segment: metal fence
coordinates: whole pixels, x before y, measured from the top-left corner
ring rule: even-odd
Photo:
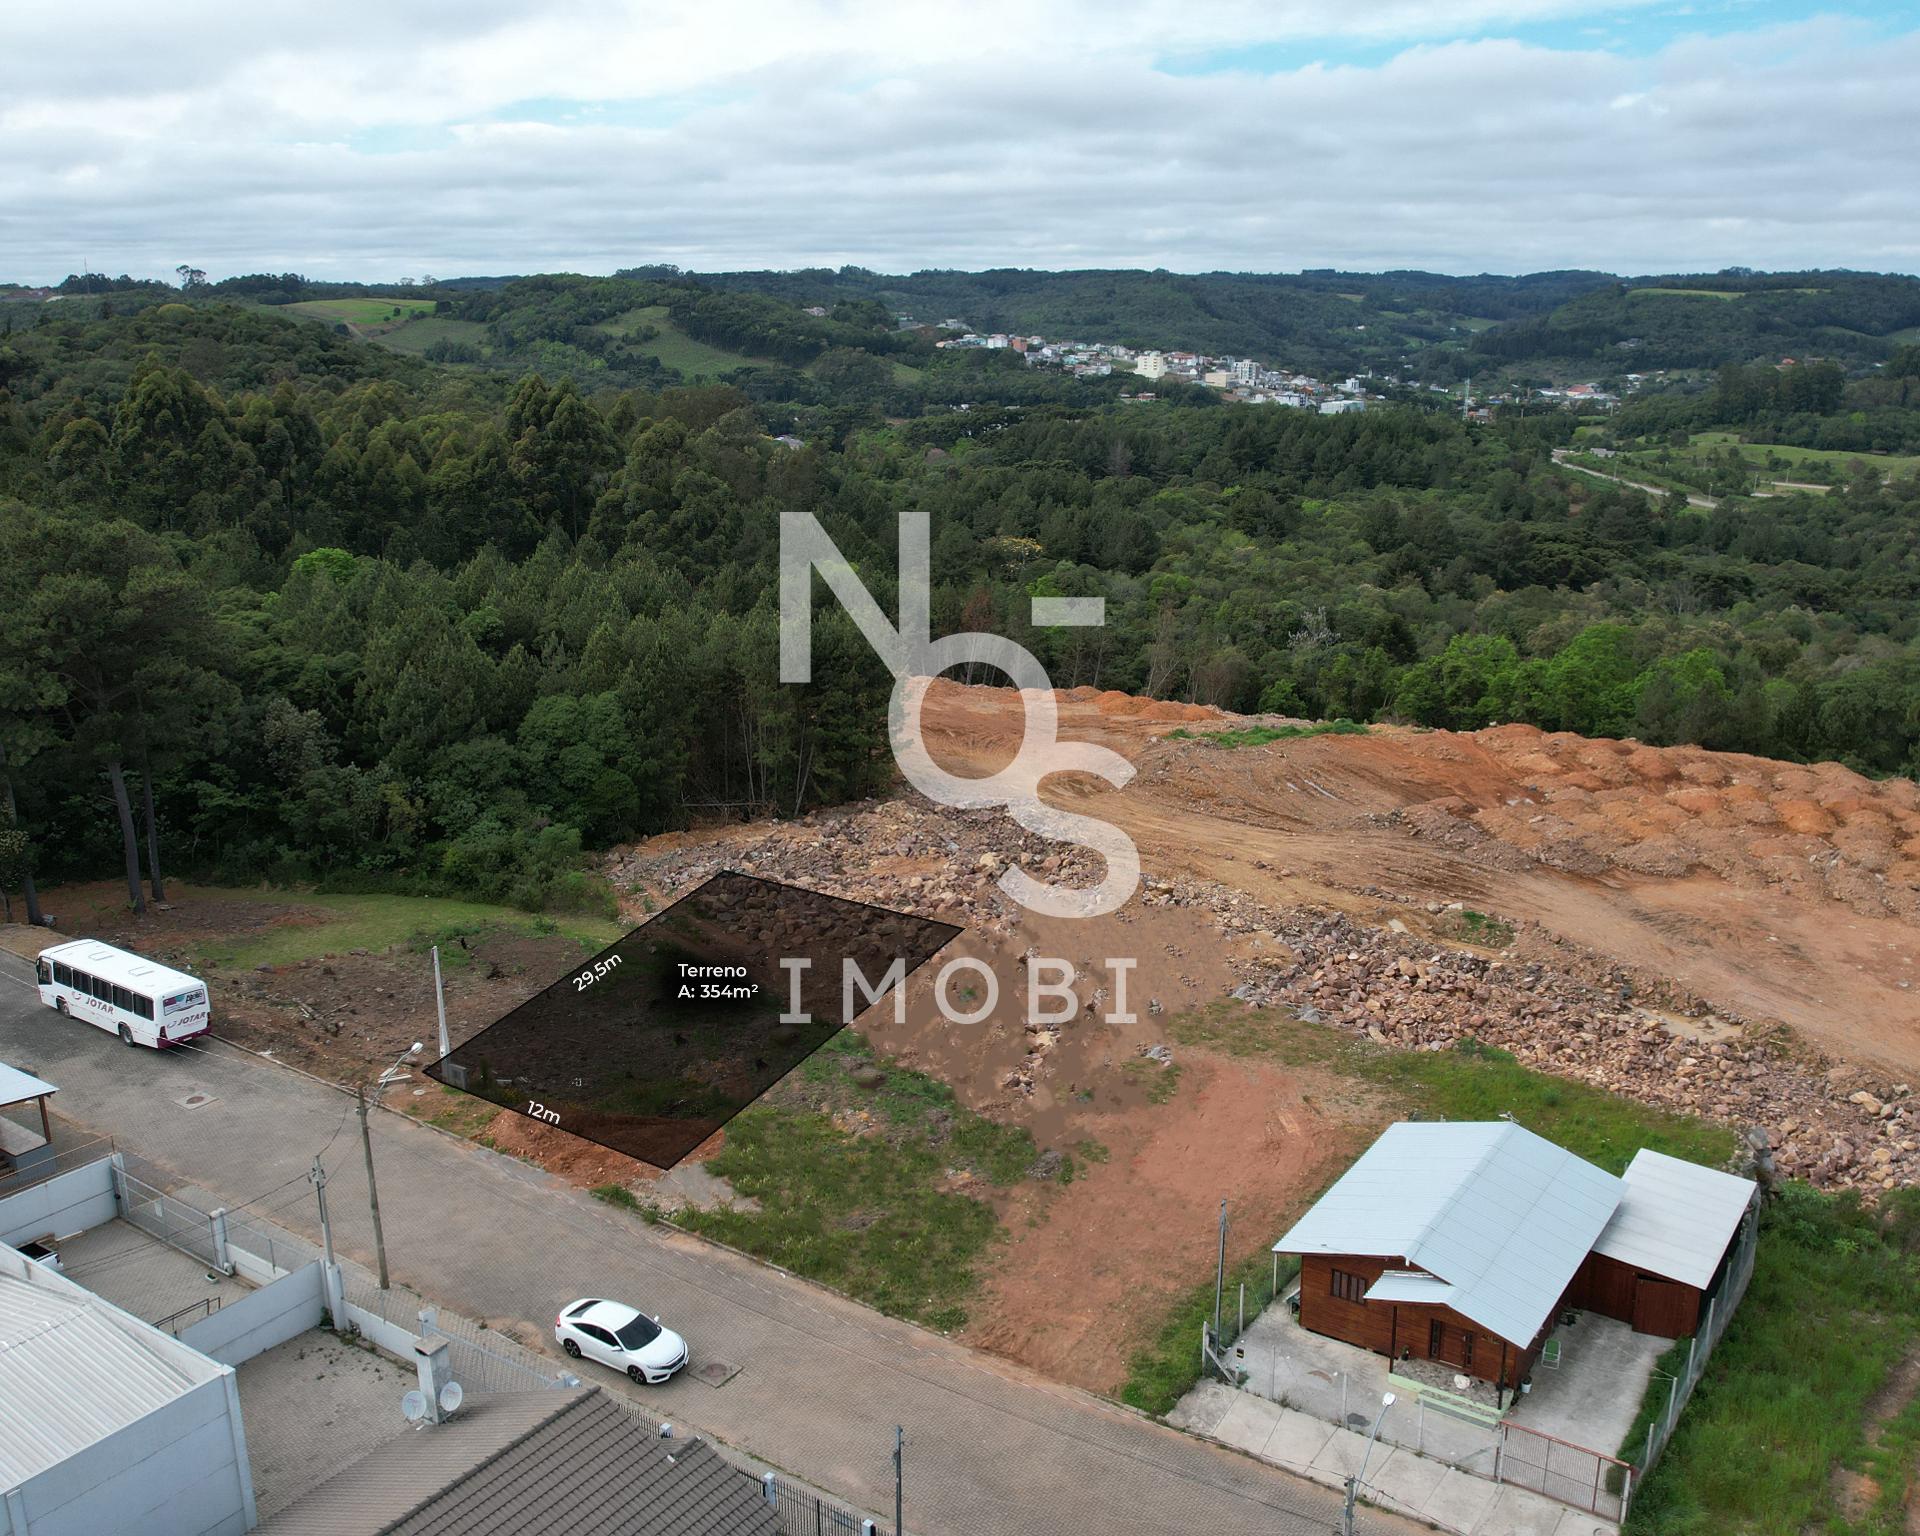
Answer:
[[[221,1267],[222,1259],[213,1216],[171,1195],[128,1170],[121,1161],[116,1164],[114,1173],[122,1218],[155,1238],[211,1267]]]
[[[1678,1375],[1668,1377],[1667,1402],[1648,1426],[1645,1443],[1635,1461],[1640,1482],[1652,1470],[1672,1436],[1681,1415],[1714,1350],[1727,1329],[1751,1279],[1759,1237],[1758,1209],[1749,1207],[1718,1286],[1705,1298],[1702,1322],[1689,1342],[1686,1363]]]
[[[768,1492],[777,1523],[783,1536],[861,1536],[864,1519],[810,1491],[784,1482],[775,1474],[769,1474],[762,1484]]]
[[[1499,1426],[1492,1471],[1493,1481],[1529,1489],[1566,1504],[1616,1521],[1623,1517],[1630,1492],[1634,1468],[1618,1458],[1503,1420]]]
[[[444,1315],[429,1307],[416,1320],[422,1340],[446,1339],[453,1377],[469,1390],[481,1392],[506,1392],[567,1386],[568,1375],[509,1338],[456,1315]],[[659,1427],[650,1414],[641,1414],[655,1431]]]

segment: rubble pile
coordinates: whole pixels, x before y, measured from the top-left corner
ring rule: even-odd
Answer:
[[[1397,917],[1381,928],[1313,909],[1270,910],[1244,892],[1208,881],[1147,875],[1137,900],[1146,907],[1200,908],[1226,937],[1248,943],[1254,956],[1236,964],[1245,979],[1233,996],[1254,1007],[1281,1007],[1402,1050],[1444,1050],[1475,1042],[1505,1050],[1525,1065],[1660,1107],[1767,1134],[1779,1173],[1827,1187],[1880,1191],[1920,1178],[1920,1105],[1909,1085],[1798,1054],[1762,1025],[1709,1009],[1664,978],[1638,974],[1521,921],[1512,949],[1495,954],[1423,937]],[[819,812],[722,842],[627,851],[609,871],[617,885],[675,896],[728,868],[1005,935],[1018,926],[1022,911],[994,884],[1010,860],[1039,877],[1091,885],[1102,873],[1097,855],[1040,839],[995,810],[954,811],[908,794]],[[1420,920],[1416,902],[1382,890],[1376,894]],[[1028,1059],[1040,1071],[1044,1048]]]

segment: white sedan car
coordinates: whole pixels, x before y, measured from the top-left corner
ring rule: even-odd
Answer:
[[[556,1317],[555,1337],[569,1358],[585,1357],[623,1371],[636,1382],[663,1384],[688,1363],[688,1349],[682,1336],[660,1325],[658,1317],[649,1317],[628,1306],[604,1299],[581,1299],[570,1304]]]

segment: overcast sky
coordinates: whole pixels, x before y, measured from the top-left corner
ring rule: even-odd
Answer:
[[[1507,272],[1579,266],[1635,273],[1745,266],[1920,270],[1920,5],[1777,0],[1130,0],[953,0],[935,7],[910,0],[544,0],[346,0],[295,10],[247,0],[95,1],[79,10],[19,5],[0,24],[0,279],[43,283],[82,269],[158,276],[187,261],[218,277],[260,269],[359,279],[558,270],[598,272],[654,260],[700,269],[857,263],[877,269],[1113,266],[1284,271],[1313,266]]]

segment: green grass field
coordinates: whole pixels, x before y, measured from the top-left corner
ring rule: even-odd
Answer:
[[[375,339],[391,349],[417,356],[422,355],[437,342],[464,342],[484,351],[487,342],[488,328],[482,323],[426,315],[378,335]]]
[[[1862,461],[1878,466],[1885,474],[1898,478],[1920,470],[1920,455],[1887,455],[1796,447],[1788,445],[1740,442],[1737,434],[1728,430],[1694,433],[1687,447],[1675,451],[1676,456],[1699,458],[1731,448],[1749,462],[1764,467],[1771,455],[1783,460],[1790,466],[1797,464],[1846,465]]]
[[[345,299],[311,300],[284,306],[285,312],[331,323],[345,323],[358,329],[390,327],[413,315],[431,314],[435,306],[435,300],[422,298],[349,298]]]
[[[945,1083],[877,1057],[856,1032],[843,1031],[803,1064],[780,1090],[728,1123],[725,1148],[705,1165],[761,1208],[684,1211],[674,1220],[893,1314],[948,1331],[962,1326],[978,1263],[1000,1231],[992,1205],[953,1185],[958,1177],[1001,1189],[1023,1180],[1037,1153],[1029,1132],[999,1124],[961,1107]],[[856,1118],[871,1123],[868,1134],[852,1134],[841,1126]]]
[[[170,902],[183,919],[177,932],[168,935],[168,945],[205,969],[240,969],[262,964],[288,964],[360,948],[377,952],[408,944],[417,937],[496,931],[530,935],[559,933],[597,951],[628,930],[617,922],[578,916],[551,918],[506,907],[444,898],[378,894],[321,894],[270,889],[209,887],[172,882]],[[46,892],[48,909],[60,914],[70,929],[107,929],[125,918],[125,888],[99,886]],[[222,909],[231,922],[210,921],[204,928],[193,921],[197,905],[212,918],[214,908]]]
[[[635,344],[635,350],[655,358],[665,366],[677,370],[689,379],[710,378],[743,366],[765,364],[767,360],[713,346],[689,336],[675,325],[666,306],[656,305],[630,311],[596,328],[611,334],[626,336],[646,325],[657,329],[658,335],[650,340]]]
[[[1733,300],[1744,296],[1741,291],[1680,288],[1646,287],[1628,290],[1632,296],[1655,296],[1708,297],[1723,300]]]

